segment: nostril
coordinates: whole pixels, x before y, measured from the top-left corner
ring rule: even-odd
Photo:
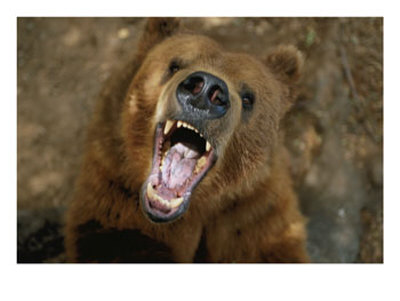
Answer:
[[[184,82],[183,87],[193,95],[195,95],[199,94],[202,90],[204,85],[204,81],[203,78],[199,77],[191,77]]]
[[[226,102],[224,98],[223,93],[221,89],[218,85],[215,85],[209,90],[208,97],[211,103],[215,105],[220,106],[226,105]]]

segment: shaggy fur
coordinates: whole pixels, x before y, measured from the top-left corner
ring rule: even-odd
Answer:
[[[289,174],[287,153],[282,144],[279,123],[295,97],[295,83],[300,73],[302,59],[300,53],[292,46],[280,47],[263,62],[245,54],[230,53],[208,37],[180,33],[178,19],[156,18],[148,21],[138,47],[136,56],[113,80],[103,91],[89,131],[82,170],[77,183],[76,194],[67,214],[66,247],[69,261],[77,262],[308,262],[308,257],[305,250],[305,238],[304,219],[300,213]],[[224,80],[229,87],[231,107],[225,116],[209,122],[206,128],[210,142],[216,149],[218,159],[215,165],[195,189],[191,197],[189,209],[178,219],[169,223],[153,223],[143,213],[140,202],[140,189],[148,176],[151,166],[156,122],[165,116],[171,116],[176,108],[176,102],[172,101],[176,85],[191,73],[199,70],[209,72]],[[239,92],[245,83],[256,94],[253,109],[246,111],[242,107]],[[167,73],[172,60],[180,62],[180,69],[172,76]]]

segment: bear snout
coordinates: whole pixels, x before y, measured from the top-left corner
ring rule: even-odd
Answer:
[[[191,74],[179,84],[176,91],[176,95],[178,102],[182,108],[184,116],[186,114],[187,119],[194,120],[215,119],[223,117],[230,107],[229,92],[227,84],[221,79],[209,73],[201,71],[198,71]]]

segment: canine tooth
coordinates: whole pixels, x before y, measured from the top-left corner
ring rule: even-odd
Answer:
[[[210,151],[211,147],[210,143],[207,141],[206,144],[206,150],[207,152]]]
[[[177,127],[180,128],[182,126],[183,122],[182,121],[178,121],[177,123]]]
[[[179,197],[181,198],[177,198],[171,199],[170,204],[170,208],[175,208],[179,206],[183,201],[183,197]]]
[[[156,195],[154,189],[151,184],[152,183],[148,183],[147,188],[147,195],[152,198],[154,198]]]
[[[169,120],[167,120],[164,128],[164,135],[168,134],[170,130],[174,123],[173,121]]]

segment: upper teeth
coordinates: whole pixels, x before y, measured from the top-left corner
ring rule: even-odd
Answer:
[[[202,136],[200,132],[199,134],[199,131],[191,125],[187,123],[182,121],[178,121],[177,124],[177,126],[178,128],[183,127],[187,128],[194,131],[200,135],[201,136]]]
[[[195,132],[201,136],[203,138],[204,138],[202,134],[196,128],[189,124],[183,121],[177,121],[167,120],[164,129],[164,135],[166,135],[168,134],[175,123],[176,122],[178,128],[182,127],[187,128]],[[211,148],[210,142],[206,141],[206,151],[208,152]]]
[[[174,123],[173,121],[169,120],[167,120],[164,128],[164,134],[165,136],[168,132],[169,133],[170,130]]]
[[[178,128],[182,127],[187,128],[194,131],[200,135],[202,138],[203,136],[196,128],[189,124],[183,121],[177,121],[177,128]],[[164,129],[164,135],[167,135],[170,131],[175,122],[176,121],[167,120]]]

